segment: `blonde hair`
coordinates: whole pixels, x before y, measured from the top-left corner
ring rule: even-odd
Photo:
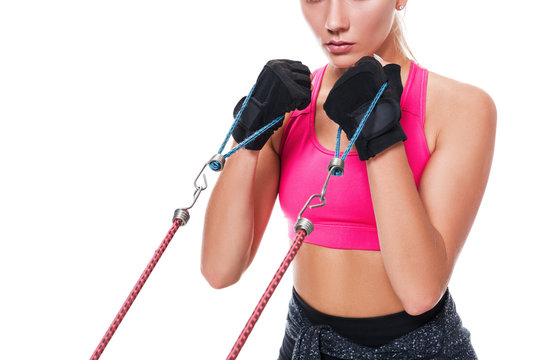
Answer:
[[[404,11],[398,11],[396,10],[392,27],[392,32],[394,36],[394,45],[397,51],[407,58],[412,57],[417,64],[418,62],[409,47],[405,38],[404,33],[405,24],[402,18],[405,14]],[[403,16],[399,13],[403,12]]]

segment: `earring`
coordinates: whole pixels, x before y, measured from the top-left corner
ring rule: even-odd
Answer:
[[[399,8],[399,10],[403,10],[404,6],[402,5],[400,5]]]

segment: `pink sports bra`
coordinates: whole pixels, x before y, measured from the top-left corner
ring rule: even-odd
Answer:
[[[368,180],[365,162],[360,161],[356,151],[350,151],[345,161],[345,170],[343,175],[330,177],[326,194],[326,206],[310,209],[308,206],[302,216],[314,222],[314,231],[303,241],[329,248],[346,249],[380,250],[377,229]],[[320,144],[315,134],[314,125],[316,102],[324,72],[328,64],[313,72],[313,91],[310,105],[303,110],[292,112],[284,130],[280,145],[281,167],[279,190],[279,199],[282,210],[288,222],[288,234],[290,239],[295,239],[296,235],[294,227],[299,213],[311,195],[320,194],[328,172],[327,166],[335,154],[335,148],[327,149]],[[407,136],[404,146],[417,188],[424,168],[430,156],[424,133],[425,106],[428,71],[412,60],[408,77],[402,93],[401,103],[402,117],[400,122]],[[317,198],[311,204],[318,204]]]

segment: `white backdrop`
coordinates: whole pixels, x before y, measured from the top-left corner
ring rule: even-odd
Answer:
[[[0,359],[88,359],[169,228],[174,210],[192,203],[193,181],[204,163],[216,153],[232,122],[232,111],[238,99],[249,91],[263,65],[273,57],[300,60],[314,70],[328,61],[302,15],[299,0],[173,1],[116,0],[70,1],[3,0],[0,6]],[[493,97],[499,113],[494,161],[485,195],[473,227],[453,273],[450,289],[480,359],[532,359],[538,337],[538,240],[538,137],[540,131],[538,111],[537,28],[539,4],[535,1],[468,1],[410,0],[405,15],[407,41],[420,64],[433,72],[482,88]],[[199,271],[201,236],[205,207],[218,174],[207,170],[209,186],[192,210],[190,223],[178,232],[101,358],[105,359],[221,359],[225,358],[287,251],[286,224],[278,202],[256,258],[237,285],[221,290],[212,290]],[[292,286],[292,267],[286,274],[240,354],[239,359],[276,359],[282,339]]]

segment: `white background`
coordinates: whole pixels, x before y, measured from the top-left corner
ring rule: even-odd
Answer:
[[[193,181],[204,163],[216,153],[232,122],[232,111],[238,99],[249,91],[263,65],[273,57],[300,60],[314,71],[328,61],[302,15],[299,0],[186,1],[73,1],[11,1],[0,3],[0,359],[88,359],[169,228],[174,210],[192,203]],[[496,102],[498,113],[496,149],[490,177],[479,213],[453,273],[450,288],[465,327],[469,328],[479,359],[530,359],[537,355],[538,327],[538,201],[538,137],[540,133],[538,110],[538,2],[410,0],[405,11],[406,36],[417,61],[429,70],[484,89]],[[101,359],[225,359],[288,249],[286,224],[278,202],[256,259],[237,285],[221,290],[212,289],[199,272],[201,235],[206,204],[218,174],[207,170],[209,185],[191,212],[192,220],[178,232],[105,351]],[[292,286],[292,267],[286,274],[240,354],[239,359],[276,359],[282,339]]]

